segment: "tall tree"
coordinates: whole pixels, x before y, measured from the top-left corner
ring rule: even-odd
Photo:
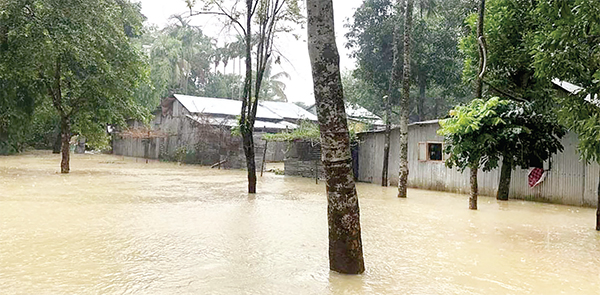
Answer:
[[[402,86],[402,94],[400,102],[400,126],[399,130],[400,134],[400,150],[398,192],[398,197],[403,198],[407,198],[408,172],[409,174],[408,161],[408,134],[409,112],[410,80],[410,58],[411,38],[412,26],[413,0],[406,0],[405,16],[404,23],[404,33],[403,42],[404,48],[403,53],[404,57]]]
[[[483,85],[483,79],[486,67],[485,53],[485,40],[483,35],[485,7],[485,0],[480,0],[480,5],[478,9],[477,34],[477,38],[479,46],[479,69],[475,84],[475,95],[476,99],[482,99],[483,95],[482,91]],[[478,181],[477,176],[479,168],[479,161],[471,161],[469,166],[470,170],[470,182],[471,186],[469,202],[469,209],[477,210],[478,186]]]
[[[564,129],[553,118],[546,113],[540,113],[535,110],[531,103],[525,103],[499,99],[497,96],[486,101],[479,99],[475,99],[468,105],[455,107],[450,113],[450,117],[440,121],[441,128],[438,133],[445,136],[446,146],[445,152],[450,155],[445,163],[451,168],[455,166],[461,171],[467,168],[474,170],[480,168],[487,171],[497,168],[501,157],[503,161],[507,159],[516,166],[527,167],[536,160],[545,161],[553,154],[563,149],[559,139],[565,134]],[[477,182],[471,185],[477,187]]]
[[[245,0],[245,11],[237,9],[240,0],[231,1],[215,0],[204,1],[205,5],[203,11],[193,12],[192,8],[195,4],[196,0],[185,0],[190,10],[190,15],[207,14],[216,14],[225,16],[235,27],[238,32],[244,37],[245,43],[246,72],[243,89],[241,114],[239,123],[247,166],[248,178],[248,193],[256,193],[256,169],[253,132],[259,98],[265,70],[270,61],[276,33],[288,31],[287,25],[300,22],[302,18],[297,0]],[[256,79],[252,79],[252,59],[253,37],[256,41],[255,51],[256,61]],[[252,27],[253,21],[257,26],[257,32],[253,34]]]
[[[464,18],[474,10],[473,0],[448,0],[442,1],[418,0],[415,5],[419,8],[418,13],[412,14],[415,18],[411,40],[411,78],[413,82],[419,81],[419,95],[409,101],[412,120],[424,120],[430,118],[437,118],[457,102],[463,102],[473,94],[466,91],[466,85],[460,82],[463,65],[463,58],[457,47],[458,41],[465,31]],[[373,112],[384,117],[387,100],[381,98],[386,95],[391,99],[392,106],[396,111],[400,96],[393,97],[389,96],[393,61],[393,49],[399,44],[398,53],[403,56],[402,38],[405,1],[375,0],[366,0],[355,12],[353,21],[347,26],[351,29],[346,36],[349,42],[345,45],[352,50],[352,56],[356,58],[357,66],[353,73],[355,79],[361,80],[361,84],[368,87],[372,91],[357,94],[362,95],[356,99],[358,103]],[[394,31],[397,24],[400,30],[400,37],[394,41]],[[402,58],[398,64],[398,68],[403,69]],[[398,116],[393,116],[393,122],[398,123]],[[399,84],[402,75],[394,82]]]
[[[402,30],[401,23],[401,19],[395,16],[393,35],[392,49],[393,55],[392,67],[391,71],[387,94],[384,98],[385,100],[385,133],[382,175],[382,186],[388,186],[389,157],[391,130],[392,101],[400,101],[398,87],[398,82],[402,76],[402,68],[400,68],[401,48],[400,49],[401,31]],[[403,10],[402,9],[397,15],[403,15]],[[400,1],[398,1],[397,7],[401,7]]]
[[[547,129],[532,127],[538,130],[531,135],[544,138],[553,134],[540,134],[540,132],[555,132],[557,126],[553,121],[554,113],[552,101],[548,99],[553,91],[548,79],[535,76],[533,54],[527,41],[539,25],[535,18],[536,2],[526,1],[496,0],[488,0],[486,4],[486,19],[484,27],[487,51],[485,84],[489,86],[487,90],[504,99],[509,99],[522,102],[531,102],[531,111],[544,118],[548,118]],[[479,47],[476,32],[477,14],[472,14],[466,22],[473,28],[471,34],[461,40],[461,50],[466,54],[465,67],[465,80],[474,81],[481,70],[476,63],[479,57]],[[497,196],[498,200],[507,200],[509,195],[510,179],[513,168],[518,165],[525,168],[523,161],[518,159],[520,154],[527,154],[520,152],[516,155],[508,148],[507,153],[503,159]]]
[[[143,116],[143,112],[136,104],[133,98],[133,92],[143,75],[144,64],[139,52],[129,39],[138,35],[141,28],[142,17],[139,5],[126,1],[115,1],[109,0],[86,2],[70,0],[9,1],[8,6],[15,5],[25,21],[11,28],[9,33],[11,45],[19,51],[33,53],[28,61],[23,59],[22,63],[32,65],[37,69],[38,75],[33,83],[39,83],[44,86],[44,91],[51,99],[61,121],[62,147],[61,173],[69,173],[69,142],[74,125],[83,133],[106,129],[106,124],[123,123],[125,117]]]
[[[322,156],[322,160],[326,176],[328,203],[329,242],[329,253],[330,269],[338,272],[350,274],[358,274],[364,272],[358,197],[356,192],[352,169],[352,160],[350,152],[350,143],[343,97],[343,92],[339,67],[339,56],[335,41],[333,10],[332,0],[307,0],[308,20],[308,42],[314,85],[314,91],[320,128]]]

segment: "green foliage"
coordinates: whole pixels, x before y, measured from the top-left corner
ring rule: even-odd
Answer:
[[[410,109],[415,111],[418,104],[422,109],[423,119],[437,117],[446,111],[448,105],[457,101],[464,101],[467,96],[466,85],[460,84],[463,61],[457,47],[459,38],[462,34],[463,19],[471,9],[470,1],[456,0],[448,1],[418,1],[413,19],[413,25],[411,59],[411,80],[421,81],[421,96],[411,101]],[[344,90],[356,85],[356,91],[351,91],[348,97],[376,114],[384,114],[385,100],[381,97],[388,95],[393,55],[393,31],[395,23],[403,24],[404,15],[401,11],[402,0],[398,6],[389,0],[367,0],[356,10],[354,17],[354,22],[348,25],[350,31],[346,36],[349,40],[346,46],[354,50],[352,55],[357,61],[357,68],[353,71],[352,76],[344,79]],[[399,47],[402,56],[402,46]],[[401,25],[400,32],[404,31]]]
[[[342,73],[342,81],[345,99],[346,101],[363,107],[371,111],[380,116],[382,116],[385,111],[384,106],[383,92],[373,88],[372,84],[362,79],[355,78],[352,72],[347,71]]]
[[[273,134],[269,133],[263,135],[263,139],[269,141],[286,141],[303,140],[320,141],[320,134],[319,125],[310,121],[301,121],[299,127],[295,129],[288,131]],[[357,141],[356,131],[352,125],[349,125],[349,133],[351,142]]]
[[[35,123],[33,134],[28,133],[26,137],[35,137],[37,132],[51,125],[52,117],[47,108],[50,103],[41,100],[50,100],[60,116],[69,119],[75,132],[92,134],[98,130],[104,130],[106,124],[123,124],[126,118],[144,118],[148,112],[136,104],[133,93],[143,79],[145,65],[140,53],[130,40],[141,34],[141,23],[143,19],[139,5],[128,1],[16,0],[2,3],[0,28],[4,31],[2,53],[6,58],[0,60],[0,73],[17,86],[13,93],[6,93],[6,101],[19,101],[19,97],[26,98],[28,107],[36,105],[40,108]],[[10,128],[15,129],[15,125],[11,123]]]
[[[484,27],[484,33],[486,40],[487,56],[485,81],[492,86],[487,90],[504,99],[519,98],[527,101],[534,102],[541,107],[549,107],[551,101],[547,99],[551,94],[551,82],[546,79],[540,79],[534,75],[534,59],[527,43],[532,33],[537,28],[538,23],[534,16],[535,2],[529,1],[497,0],[487,0],[486,5],[486,13]],[[467,18],[466,23],[471,29],[470,34],[461,39],[460,48],[466,57],[463,78],[466,82],[474,82],[479,71],[479,46],[476,39],[476,30],[477,14],[472,14]]]
[[[320,134],[318,125],[309,121],[302,121],[298,128],[287,132],[283,132],[272,134],[264,134],[262,139],[269,141],[292,141],[301,139],[306,140],[320,141]]]
[[[439,121],[441,128],[437,133],[445,137],[446,145],[445,151],[449,156],[446,161],[446,165],[451,168],[455,166],[462,171],[466,168],[481,168],[486,171],[497,168],[500,157],[509,157],[514,164],[526,168],[534,163],[546,160],[553,154],[563,149],[559,139],[565,134],[565,130],[556,123],[556,119],[550,115],[544,113],[536,112],[531,103],[519,103],[494,97],[488,100],[475,99],[469,105],[456,107],[450,111],[450,118]]]
[[[534,11],[537,24],[536,29],[529,40],[529,45],[534,56],[534,63],[537,77],[548,80],[556,78],[583,86],[584,90],[574,95],[560,96],[557,100],[560,106],[559,114],[562,123],[579,135],[579,150],[582,158],[588,161],[600,162],[600,106],[592,100],[600,91],[600,0],[575,0],[573,1],[540,1]]]

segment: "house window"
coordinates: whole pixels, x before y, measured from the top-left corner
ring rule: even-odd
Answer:
[[[428,153],[429,157],[428,160],[435,161],[442,161],[442,153],[443,155],[442,148],[442,144],[440,143],[428,143]]]
[[[443,143],[439,142],[419,142],[419,161],[443,161]]]

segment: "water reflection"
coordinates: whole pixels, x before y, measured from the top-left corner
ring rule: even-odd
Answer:
[[[74,155],[71,175],[58,174],[58,156],[37,152],[25,155],[0,158],[0,293],[49,293],[70,294],[97,293],[180,294],[558,294],[600,294],[600,236],[592,227],[595,215],[592,209],[515,201],[499,202],[490,198],[480,198],[479,211],[468,210],[466,196],[410,189],[408,199],[396,199],[396,189],[366,184],[358,184],[361,206],[364,249],[367,271],[361,276],[346,276],[328,271],[326,205],[323,182],[316,186],[313,179],[293,178],[267,174],[258,183],[258,195],[246,195],[245,171],[227,171],[157,162],[147,164],[130,159],[101,155]]]

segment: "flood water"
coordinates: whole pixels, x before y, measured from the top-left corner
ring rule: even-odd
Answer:
[[[361,212],[366,273],[358,276],[339,275],[328,270],[326,200],[323,184],[315,185],[314,180],[266,174],[259,181],[256,195],[246,195],[245,172],[154,162],[104,155],[73,155],[70,175],[59,174],[59,157],[45,152],[35,152],[17,156],[0,157],[0,294],[600,294],[600,234],[594,230],[595,214],[594,209],[517,201],[499,202],[490,198],[480,198],[478,211],[468,211],[467,196],[410,189],[408,199],[396,199],[396,189],[370,184],[358,184]]]

